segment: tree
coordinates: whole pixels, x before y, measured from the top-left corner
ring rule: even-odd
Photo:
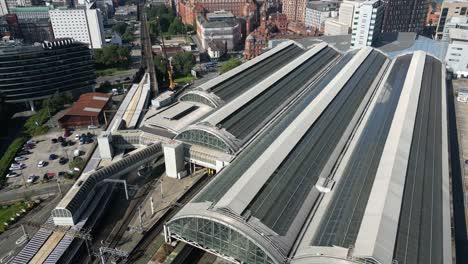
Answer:
[[[222,74],[242,64],[242,61],[240,59],[236,58],[230,58],[229,60],[221,65],[219,73],[220,72]]]
[[[125,32],[122,36],[122,40],[124,43],[128,43],[132,42],[134,38],[132,30],[129,28],[127,28]]]
[[[130,49],[127,47],[122,47],[115,45],[106,45],[102,49],[98,49],[94,50],[94,62],[98,68],[115,67],[119,67],[124,68],[129,66],[131,62],[131,58]]]
[[[112,27],[112,31],[117,33],[121,35],[122,35],[127,31],[128,27],[128,25],[124,22],[118,22]]]
[[[174,35],[177,34],[183,34],[184,32],[184,26],[180,18],[175,18],[171,24],[170,25],[168,30],[170,34]]]
[[[173,57],[172,64],[173,68],[174,76],[178,77],[185,76],[189,75],[191,72],[191,70],[195,64],[195,58],[191,52],[181,52],[183,53],[178,53]]]
[[[156,74],[157,79],[160,84],[162,84],[168,80],[167,71],[167,60],[163,57],[159,55],[155,55],[153,60],[154,62]]]
[[[168,31],[174,17],[168,14],[161,14],[163,15],[159,16],[159,26],[161,31],[164,32],[168,32]]]

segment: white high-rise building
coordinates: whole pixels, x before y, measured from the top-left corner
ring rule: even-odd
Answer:
[[[372,46],[375,42],[381,32],[383,16],[384,12],[384,8],[380,0],[371,0],[369,1],[360,2],[358,6],[355,7],[353,18],[352,32],[351,43],[351,48],[361,48],[367,46]]]
[[[345,0],[341,3],[339,10],[339,18],[338,22],[342,24],[344,24],[351,28],[353,19],[355,6],[358,6],[360,2]]]
[[[0,0],[0,16],[2,16],[8,14],[8,8],[6,0]]]
[[[87,43],[91,48],[96,49],[102,48],[105,42],[104,31],[103,29],[102,16],[99,9],[92,9],[88,8],[66,9],[49,10],[49,13],[55,38],[72,38],[77,41]]]
[[[449,43],[445,59],[446,64],[449,69],[460,78],[461,77],[468,77],[468,27],[453,27],[448,29],[448,43]]]

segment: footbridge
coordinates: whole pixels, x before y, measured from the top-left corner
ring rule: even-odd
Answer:
[[[41,228],[40,232],[33,236],[27,246],[13,259],[12,263],[57,263],[75,239],[73,233],[94,225],[96,215],[96,211],[101,211],[107,202],[110,195],[108,195],[112,190],[112,186],[108,184],[104,184],[104,179],[114,178],[118,178],[147,164],[150,164],[161,156],[163,152],[161,142],[157,142],[136,150],[119,160],[113,162],[109,165],[105,167],[99,167],[96,169],[82,174],[78,180],[52,212],[52,216],[46,224],[53,226],[61,226],[55,231],[48,229]]]

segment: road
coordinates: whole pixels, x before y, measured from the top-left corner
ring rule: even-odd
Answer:
[[[0,192],[0,203],[5,202],[9,202],[19,200],[24,200],[25,197],[32,198],[32,197],[48,195],[54,194],[58,194],[59,192],[58,186],[56,180],[51,182],[45,183],[38,185],[34,185],[27,189],[23,188],[14,189],[9,191],[4,191]],[[60,186],[64,195],[68,189],[73,185],[73,182],[69,182],[63,183],[61,181]]]
[[[18,245],[17,246],[16,241],[23,235],[23,231],[21,225],[26,222],[37,222],[44,223],[50,215],[51,210],[58,204],[62,196],[56,195],[50,197],[45,200],[35,208],[29,212],[15,224],[10,228],[0,235],[0,259],[10,254],[13,258],[26,244],[26,242]],[[35,227],[24,225],[25,230],[30,237],[36,233],[38,229]]]

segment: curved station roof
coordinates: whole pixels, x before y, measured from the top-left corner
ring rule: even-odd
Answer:
[[[264,127],[269,123],[282,111],[286,111],[295,100],[310,89],[310,84],[315,82],[340,59],[341,55],[334,49],[323,43],[316,44],[304,52],[299,52],[300,48],[293,43],[289,42],[279,48],[283,48],[267,58],[244,71],[227,79],[226,84],[232,79],[239,80],[231,83],[230,86],[225,86],[225,82],[205,90],[214,93],[225,102],[224,105],[195,124],[188,127],[179,133],[175,138],[183,141],[207,146],[232,154],[236,153],[239,149]],[[281,59],[281,63],[276,63],[271,67],[276,70],[271,72],[270,67],[260,66],[264,62],[284,56],[289,59]],[[253,76],[265,76],[263,80],[259,81]],[[261,67],[260,69],[249,71],[250,68]],[[274,63],[269,61],[269,65]]]
[[[341,55],[326,45],[317,44],[274,74],[231,101],[190,129],[205,129],[209,135],[223,135],[222,142],[216,142],[235,152],[248,140],[252,140],[232,163],[221,170],[214,180],[207,186],[166,224],[168,235],[238,263],[378,263],[392,263],[393,259],[401,263],[451,263],[450,216],[448,187],[448,157],[444,68],[440,61],[420,51],[400,56],[392,60],[380,51],[370,48],[352,51]]]

